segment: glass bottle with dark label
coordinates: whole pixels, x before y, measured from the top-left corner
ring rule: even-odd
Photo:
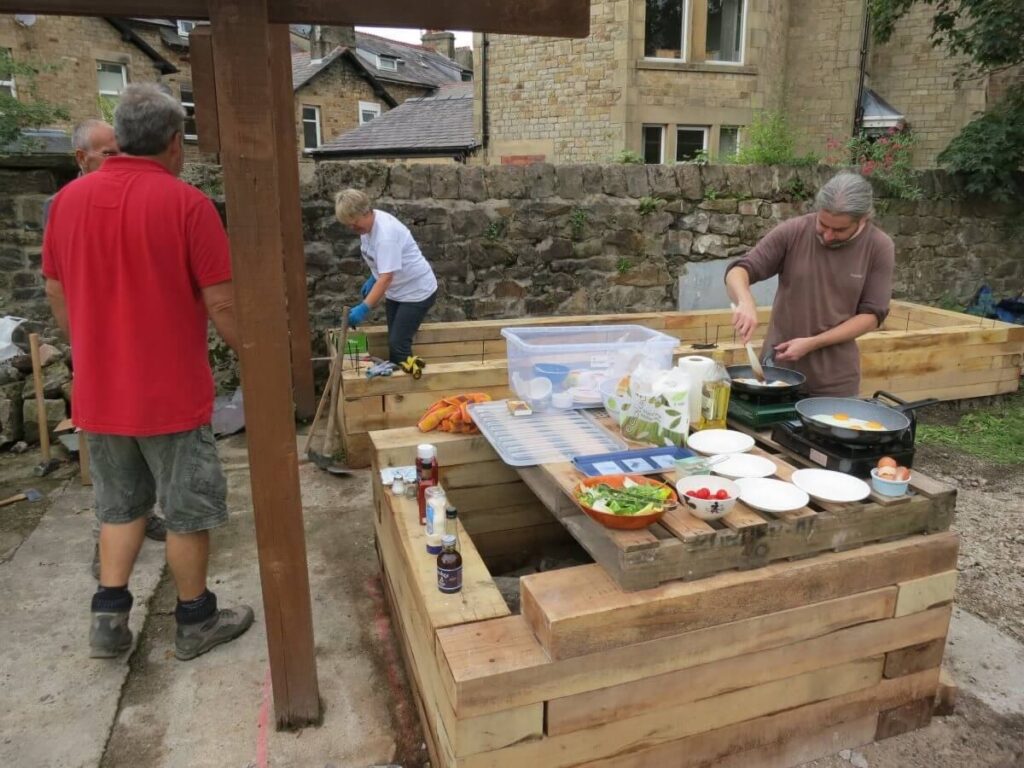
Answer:
[[[438,590],[444,593],[458,593],[462,587],[463,563],[461,554],[456,550],[456,537],[447,533],[443,538],[442,543],[443,548],[441,554],[437,558]]]

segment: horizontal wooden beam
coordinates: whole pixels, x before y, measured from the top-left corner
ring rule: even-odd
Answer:
[[[306,23],[469,30],[483,32],[564,37],[587,37],[590,26],[590,0],[435,0],[427,4],[416,0],[386,0],[374,3],[356,3],[337,0],[268,0],[269,21],[279,23]],[[96,16],[164,17],[200,20],[209,18],[208,0],[0,0],[0,13],[27,13]]]

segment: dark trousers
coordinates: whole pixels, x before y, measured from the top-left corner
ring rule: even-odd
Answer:
[[[436,300],[437,291],[422,302],[400,302],[386,299],[386,311],[388,331],[389,355],[390,361],[400,366],[412,353],[412,341],[425,316]]]

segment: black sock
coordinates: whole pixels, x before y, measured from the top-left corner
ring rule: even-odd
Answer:
[[[176,606],[175,615],[177,623],[187,625],[203,623],[217,612],[217,602],[215,594],[207,589],[201,596],[193,600],[184,602],[179,599]]]
[[[106,612],[125,613],[130,612],[133,602],[133,597],[125,584],[124,586],[114,587],[99,586],[92,598],[91,612]]]

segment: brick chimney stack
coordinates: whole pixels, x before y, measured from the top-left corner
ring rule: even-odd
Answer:
[[[454,60],[455,56],[455,37],[454,33],[443,30],[426,30],[422,36],[421,41],[423,46],[443,55],[450,59]]]

